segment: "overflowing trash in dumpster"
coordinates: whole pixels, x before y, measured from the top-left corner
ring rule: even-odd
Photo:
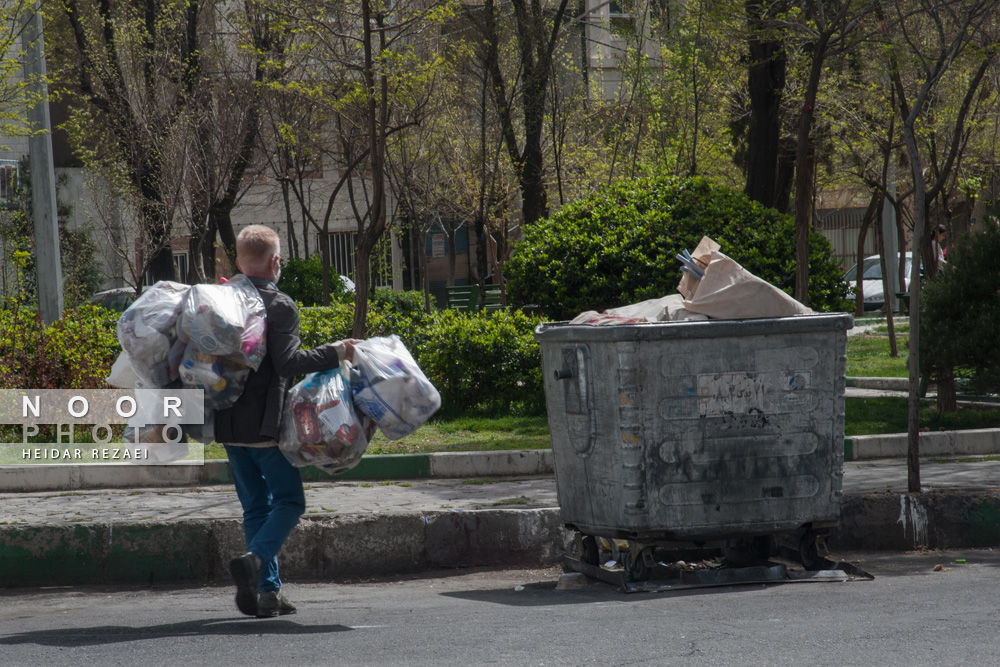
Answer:
[[[829,561],[824,539],[839,522],[842,495],[846,334],[854,319],[846,313],[816,313],[720,253],[718,244],[705,236],[693,252],[677,255],[684,269],[677,294],[609,310],[585,312],[572,321],[541,324],[534,332],[540,346],[559,503],[564,524],[576,534],[576,549],[566,560],[569,569],[635,590],[672,590],[683,587],[795,581],[843,581],[870,576],[849,564]],[[717,553],[694,559],[668,556],[672,544],[725,544]],[[777,556],[799,563],[803,569],[770,560]]]
[[[585,324],[602,326],[648,322],[702,321],[709,319],[741,319],[815,314],[812,310],[771,284],[755,276],[721,252],[719,244],[708,237],[704,236],[692,254],[686,251],[677,255],[683,274],[677,289],[678,293],[606,310],[602,313],[595,311],[584,311],[568,323],[574,325]]]

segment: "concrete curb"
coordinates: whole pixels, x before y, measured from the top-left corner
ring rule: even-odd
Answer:
[[[509,509],[419,513],[386,513],[315,518],[304,517],[283,548],[281,558],[282,577],[287,580],[339,580],[415,572],[442,567],[533,565],[555,563],[563,557],[570,535],[563,526],[557,509]],[[242,522],[230,519],[164,523],[78,524],[71,526],[6,526],[0,529],[0,587],[54,585],[229,581],[228,560],[244,548]]]
[[[152,488],[231,484],[232,480],[227,460],[210,460],[200,464],[145,465],[121,464],[64,464],[21,466],[0,466],[0,492],[16,492],[113,488]],[[357,467],[335,478],[312,465],[301,469],[304,481],[330,481],[335,479],[366,480],[524,476],[554,473],[552,450],[512,450],[508,451],[386,455],[371,455],[363,457]]]
[[[287,580],[344,580],[418,572],[441,567],[544,565],[558,562],[568,549],[573,535],[563,527],[559,508],[417,513],[410,512],[304,518],[282,550],[282,575]],[[172,582],[228,582],[227,560],[243,548],[242,522],[230,519],[158,523],[77,524],[70,526],[6,526],[0,529],[0,587],[127,583],[144,585]],[[971,492],[952,491],[917,494],[888,493],[844,496],[840,526],[829,536],[832,550],[905,550],[924,546],[931,549],[983,548],[1000,546],[1000,492],[984,491]]]
[[[847,377],[845,386],[853,388],[878,390],[889,391],[909,391],[909,382],[908,378],[868,377]]]
[[[995,454],[1000,454],[1000,429],[980,429],[974,430],[926,432],[919,434],[920,457],[945,456],[981,456]],[[906,457],[908,450],[908,434],[897,434],[845,437],[845,461],[851,461]]]

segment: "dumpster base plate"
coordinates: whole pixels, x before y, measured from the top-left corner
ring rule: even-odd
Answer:
[[[617,587],[626,593],[645,592],[662,592],[703,588],[743,585],[797,583],[847,582],[862,579],[873,580],[874,576],[848,563],[836,563],[824,558],[820,564],[823,569],[813,570],[803,570],[789,569],[786,565],[769,561],[758,565],[707,570],[679,570],[671,567],[654,569],[654,574],[665,571],[668,576],[644,581],[630,581],[625,571],[606,568],[598,565],[591,565],[567,555],[564,559],[566,568]]]

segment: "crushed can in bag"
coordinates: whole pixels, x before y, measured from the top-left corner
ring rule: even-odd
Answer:
[[[373,420],[384,435],[392,441],[413,433],[442,406],[440,394],[421,370],[398,336],[393,336],[371,338],[355,345],[354,364],[349,378],[355,407]]]
[[[176,326],[185,296],[191,287],[171,281],[160,281],[144,291],[139,297],[119,318],[117,324],[117,337],[138,379],[147,387],[164,387],[177,378],[176,367],[171,367],[169,356],[177,341]]]
[[[294,466],[317,465],[333,475],[355,467],[368,446],[376,426],[370,418],[355,411],[349,387],[337,369],[310,374],[290,390],[285,414],[283,418],[279,446],[288,461]]]

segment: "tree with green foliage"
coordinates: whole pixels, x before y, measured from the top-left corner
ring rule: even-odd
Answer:
[[[982,232],[965,235],[949,252],[943,274],[936,280],[927,282],[922,292],[922,308],[920,320],[920,368],[924,378],[938,384],[937,407],[940,412],[953,412],[957,410],[956,393],[946,389],[954,386],[954,378],[967,378],[976,394],[1000,393],[1000,308],[1000,271],[997,267],[997,259],[1000,255],[1000,228],[990,223]]]
[[[794,220],[747,198],[744,194],[716,185],[701,177],[688,179],[648,179],[616,183],[570,205],[527,230],[508,265],[508,291],[514,304],[538,304],[550,319],[567,319],[585,310],[600,310],[675,293],[681,275],[677,252],[693,250],[704,234],[720,242],[721,250],[753,274],[790,293],[795,278]],[[810,241],[810,300],[816,310],[843,310],[846,288],[827,239],[814,232]]]

